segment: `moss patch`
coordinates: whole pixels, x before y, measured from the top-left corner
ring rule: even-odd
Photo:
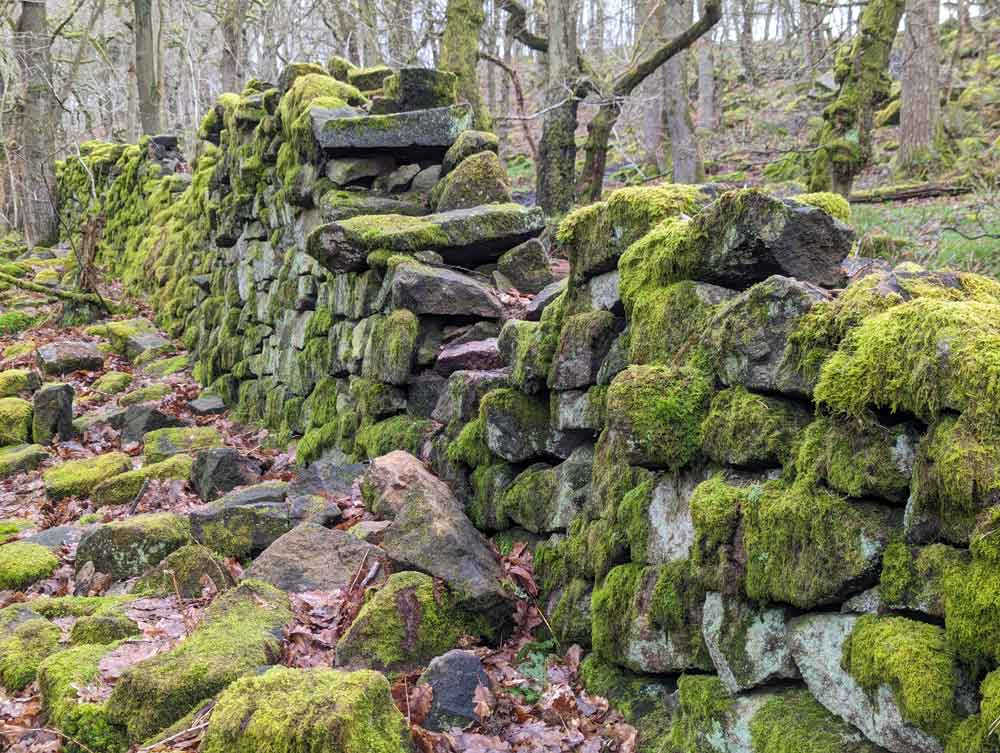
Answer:
[[[106,480],[93,489],[90,496],[96,506],[115,505],[128,503],[138,494],[146,480],[161,480],[174,479],[187,480],[191,474],[193,459],[190,455],[176,455],[157,463],[150,463],[140,468],[123,473]]]
[[[39,666],[44,659],[59,650],[61,632],[58,627],[45,619],[37,618],[22,622],[0,640],[0,683],[10,691],[20,691],[34,680]]]
[[[21,590],[39,580],[49,577],[59,565],[59,560],[50,550],[43,546],[25,541],[18,541],[0,546],[0,590]]]
[[[131,469],[131,461],[128,455],[120,452],[113,452],[89,458],[72,461],[67,461],[44,472],[43,477],[46,493],[50,499],[56,500],[71,496],[86,496],[100,483],[116,475],[127,472]]]
[[[782,465],[791,457],[798,432],[809,422],[810,413],[797,404],[776,398],[753,394],[741,386],[720,391],[712,400],[709,412],[702,426],[705,454],[713,460],[723,464],[754,468]]]

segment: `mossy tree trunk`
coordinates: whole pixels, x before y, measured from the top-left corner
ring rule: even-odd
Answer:
[[[903,68],[900,119],[899,167],[906,171],[915,172],[926,165],[933,154],[940,110],[938,22],[939,0],[906,0],[907,25],[904,35],[904,64]]]
[[[440,68],[455,73],[458,78],[458,90],[461,97],[470,103],[473,108],[476,127],[482,129],[490,129],[490,117],[484,106],[480,92],[477,71],[477,67],[480,31],[485,20],[484,4],[475,0],[448,0],[446,10],[446,22],[441,45]]]
[[[160,112],[162,96],[160,86],[157,62],[157,46],[155,41],[152,3],[151,0],[133,0],[135,49],[135,66],[139,105],[140,120],[143,134],[154,135],[161,130]]]
[[[820,132],[818,150],[814,156],[810,181],[810,191],[834,191],[846,197],[850,194],[854,178],[867,165],[871,155],[871,134],[875,109],[887,98],[889,86],[887,74],[889,56],[904,9],[904,0],[870,0],[861,17],[857,36],[835,63],[835,73],[839,88],[836,99],[824,111],[825,123]]]

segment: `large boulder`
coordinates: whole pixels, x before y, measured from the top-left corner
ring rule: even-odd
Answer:
[[[475,207],[487,204],[508,202],[512,199],[506,172],[497,155],[491,151],[483,151],[466,158],[439,183],[434,194],[437,198],[436,211],[441,212]]]
[[[292,529],[298,521],[294,520],[287,498],[288,483],[277,481],[268,481],[232,492],[202,507],[193,509],[189,514],[192,535],[196,541],[225,556],[244,558],[252,557],[263,551],[282,535]]]
[[[392,307],[396,309],[407,309],[418,315],[433,315],[500,319],[503,315],[503,308],[495,290],[471,276],[452,269],[430,266],[414,262],[407,262],[396,266],[389,283],[389,296]]]
[[[275,667],[260,675],[246,677],[233,683],[217,699],[200,749],[205,753],[231,753],[235,751],[269,751],[290,750],[288,745],[298,745],[315,753],[410,753],[410,734],[405,718],[394,705],[388,681],[381,673],[370,671],[343,672],[324,668],[302,669]]]
[[[348,588],[355,578],[364,578],[368,571],[384,561],[385,555],[382,550],[344,531],[328,529],[314,523],[305,522],[279,537],[255,559],[244,575],[272,584],[286,592],[319,591],[331,591]],[[380,582],[385,578],[385,565],[379,567]]]
[[[104,357],[94,343],[79,341],[60,341],[46,344],[38,347],[36,354],[38,366],[43,373],[50,376],[56,376],[77,371],[94,371],[100,369],[104,363]]]
[[[429,154],[442,156],[459,135],[471,123],[471,112],[467,106],[453,106],[381,115],[345,114],[342,108],[333,109],[315,105],[308,110],[314,136],[319,146],[333,153],[363,150],[400,150],[413,152],[420,148]],[[392,72],[387,69],[386,75]]]
[[[362,496],[368,509],[377,516],[392,520],[404,509],[411,499],[428,498],[447,500],[452,494],[448,485],[429,471],[421,461],[406,451],[397,450],[373,459],[361,483]]]
[[[84,533],[77,550],[75,564],[78,571],[90,561],[96,571],[109,575],[116,581],[143,574],[175,550],[190,542],[190,525],[184,517],[170,513],[152,513],[132,517],[99,526]]]

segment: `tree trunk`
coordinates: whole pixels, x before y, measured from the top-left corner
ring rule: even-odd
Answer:
[[[639,88],[642,112],[642,134],[643,164],[651,169],[657,174],[661,172],[661,157],[664,135],[665,100],[671,95],[664,88],[664,80],[654,76],[645,81]],[[657,45],[662,44],[667,29],[678,28],[669,23],[675,19],[668,19],[663,3],[659,0],[645,0],[637,4],[637,14],[639,49],[640,56],[646,54]]]
[[[604,0],[590,0],[590,26],[587,45],[588,52],[592,60],[599,62],[603,59],[604,39],[606,26]]]
[[[573,206],[575,195],[575,165],[576,155],[575,132],[577,124],[578,101],[574,90],[579,76],[577,42],[577,8],[574,0],[547,0],[548,28],[552,31],[548,41],[547,79],[543,103],[545,107],[536,173],[537,201],[548,216],[562,214]]]
[[[55,153],[57,118],[53,93],[51,89],[52,72],[45,2],[26,0],[21,3],[21,12],[14,36],[15,52],[22,71],[23,93],[19,108],[19,143],[15,148],[18,205],[22,232],[29,247],[54,244],[58,238],[58,221],[56,208]]]
[[[902,85],[900,118],[899,167],[905,170],[913,170],[926,161],[933,151],[940,109],[938,24],[939,0],[906,0],[906,28],[904,34],[904,65],[902,73]]]
[[[223,89],[227,92],[238,92],[242,89],[243,65],[245,54],[243,36],[248,0],[225,0],[221,18],[221,32],[223,40],[221,71]]]
[[[135,47],[135,66],[140,120],[143,134],[150,135],[158,133],[161,129],[161,93],[157,68],[157,49],[155,41],[153,17],[151,0],[133,0]]]
[[[707,34],[697,43],[698,98],[697,105],[697,127],[705,129],[714,129],[717,125],[714,70],[715,66],[714,54],[714,44],[711,35]],[[700,13],[704,5],[703,1],[698,3]]]
[[[810,181],[810,191],[835,191],[845,196],[849,195],[856,175],[867,165],[871,155],[871,133],[875,109],[887,99],[889,87],[886,74],[890,53],[904,8],[904,0],[870,0],[861,16],[858,33],[852,43],[847,66],[838,75],[839,90],[835,101],[824,110],[825,123],[819,136],[819,148],[814,156]]]
[[[475,0],[447,0],[446,21],[442,42],[440,67],[457,74],[459,95],[472,106],[477,128],[490,129],[490,117],[483,104],[478,81],[477,68],[480,30],[485,20],[484,4]]]
[[[739,47],[741,59],[747,81],[751,86],[755,85],[757,78],[754,56],[753,43],[753,30],[754,0],[741,0],[741,25],[739,41]]]
[[[704,178],[703,164],[691,114],[688,95],[687,66],[687,51],[681,51],[665,63],[663,67],[665,101],[664,106],[664,115],[670,139],[674,183],[698,183]],[[685,28],[691,24],[693,7],[692,0],[664,0],[668,28]]]

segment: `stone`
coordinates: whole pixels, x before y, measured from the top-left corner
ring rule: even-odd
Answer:
[[[768,393],[779,393],[808,398],[813,386],[807,376],[798,368],[789,340],[801,318],[818,303],[830,300],[829,294],[813,284],[782,276],[772,276],[722,305],[709,323],[709,341],[717,357],[719,379],[727,386],[742,386],[748,389]]]
[[[440,212],[477,207],[488,204],[509,202],[511,198],[510,187],[506,172],[497,155],[491,151],[485,151],[467,157],[445,176],[435,191],[436,200],[435,209]]]
[[[368,510],[377,516],[392,520],[402,511],[411,497],[424,497],[440,499],[446,499],[451,496],[451,491],[447,484],[428,470],[424,463],[409,453],[399,450],[374,458],[361,482],[361,488],[363,499]]]
[[[32,433],[32,404],[25,400],[15,397],[0,398],[0,446],[19,445],[30,442]]]
[[[64,341],[49,343],[38,347],[36,352],[38,365],[43,374],[55,376],[71,373],[77,371],[95,371],[101,369],[104,363],[104,357],[94,343],[77,341]]]
[[[135,442],[144,441],[144,437],[150,433],[158,430],[184,427],[184,423],[180,418],[167,414],[148,404],[133,404],[120,411],[113,411],[108,414],[106,422],[119,431],[123,442]]]
[[[364,68],[354,68],[348,71],[347,76],[347,80],[351,85],[364,92],[374,91],[382,88],[386,79],[393,74],[392,69],[384,65],[375,65]]]
[[[545,308],[563,293],[567,289],[568,279],[564,278],[546,286],[534,296],[529,303],[524,313],[524,318],[529,321],[540,321],[541,315]]]
[[[591,309],[610,311],[619,316],[625,312],[620,296],[620,274],[618,270],[612,270],[589,279],[587,283],[587,291]]]
[[[454,270],[406,262],[396,267],[389,284],[389,297],[392,308],[405,308],[418,315],[461,316],[466,317],[471,316],[497,320],[503,316],[503,307],[494,290],[470,276]]]
[[[892,691],[887,685],[880,685],[874,694],[862,688],[842,666],[843,647],[859,618],[854,615],[830,614],[812,614],[790,620],[788,624],[788,639],[793,657],[809,690],[816,699],[832,713],[861,730],[869,740],[894,753],[941,753],[943,749],[941,742],[905,720]]]
[[[357,577],[359,583],[374,567],[379,575],[371,583],[380,586],[386,576],[384,551],[344,531],[327,529],[318,524],[306,522],[298,525],[277,539],[257,557],[245,573],[245,577],[261,580],[288,592],[347,590]]]
[[[413,180],[420,171],[420,164],[410,164],[402,165],[391,172],[376,178],[373,184],[373,190],[380,193],[390,194],[407,190]]]
[[[516,289],[524,293],[537,294],[554,281],[545,247],[539,240],[532,238],[518,245],[503,254],[497,261],[498,271],[511,282]]]
[[[320,147],[334,153],[347,151],[382,150],[414,151],[421,149],[430,154],[442,155],[472,120],[469,107],[460,105],[408,112],[367,116],[362,114],[345,116],[341,111],[314,105],[308,111],[314,136]]]
[[[287,493],[293,517],[312,520],[323,525],[331,525],[340,515],[338,501],[345,501],[354,498],[355,492],[369,468],[369,464],[343,462],[330,459],[325,459],[312,462],[308,467],[298,471],[294,478],[289,482]]]
[[[87,496],[100,483],[114,476],[131,470],[132,464],[128,455],[120,452],[113,452],[77,460],[66,461],[45,471],[42,476],[47,497],[54,501],[71,496]]]
[[[88,526],[69,524],[70,525],[54,526],[27,537],[23,540],[43,546],[53,551],[57,551],[64,547],[76,547],[84,533],[88,530]]]
[[[558,344],[553,359],[548,385],[555,390],[579,389],[596,383],[597,375],[616,337],[623,328],[624,322],[607,311],[594,311],[566,317],[560,332]]]
[[[91,390],[106,395],[118,394],[124,391],[131,385],[133,377],[130,373],[117,371],[108,371],[91,385]]]
[[[139,468],[116,475],[97,485],[91,492],[91,498],[96,507],[124,504],[131,502],[141,493],[147,481],[158,480],[175,480],[186,481],[190,478],[193,461],[190,455],[178,454],[159,462],[146,464]]]
[[[484,151],[499,152],[499,140],[496,134],[488,131],[472,130],[465,130],[455,139],[445,155],[442,164],[442,177],[452,170],[468,157]]]
[[[786,622],[789,616],[786,608],[761,606],[715,592],[709,592],[706,596],[703,608],[702,632],[708,650],[720,678],[730,693],[734,694],[773,682],[799,678],[799,673],[791,654],[786,635]]]
[[[300,669],[276,667],[260,675],[246,677],[233,683],[219,695],[207,726],[201,749],[206,753],[225,753],[229,751],[277,751],[287,747],[290,741],[308,741],[309,748],[317,753],[411,753],[410,734],[406,719],[394,705],[388,680],[380,673],[367,670],[347,672],[323,668]]]
[[[480,409],[481,415],[485,421],[486,440],[490,450],[508,462],[519,463],[545,456],[550,446],[551,438],[548,403],[510,388],[503,388],[491,392],[483,398]]]
[[[436,359],[435,368],[438,373],[444,376],[448,376],[457,371],[483,371],[494,370],[503,368],[504,363],[495,337],[485,340],[469,342],[447,346],[441,350]]]
[[[76,570],[80,570],[88,562],[92,562],[96,571],[111,576],[115,582],[143,574],[162,560],[173,551],[190,542],[190,525],[185,517],[171,513],[151,513],[131,517],[98,526],[87,531],[80,540],[75,561]]]
[[[429,685],[432,689],[432,698],[430,710],[422,723],[423,727],[429,730],[443,732],[455,727],[463,728],[479,719],[475,711],[475,695],[478,687],[490,688],[491,682],[480,659],[471,651],[455,649],[433,659],[418,680],[418,685]]]
[[[433,658],[455,647],[463,634],[480,635],[493,633],[492,625],[462,608],[447,588],[440,590],[432,577],[419,572],[405,571],[392,574],[384,586],[368,599],[347,631],[337,643],[336,666],[351,668],[370,668],[385,672],[407,672],[423,667]]]
[[[201,598],[206,588],[213,586],[219,594],[234,586],[235,581],[223,560],[206,547],[195,544],[188,544],[173,551],[136,581],[132,592],[137,594],[170,596],[178,594],[185,599],[196,599]]]
[[[22,591],[36,582],[50,577],[59,565],[59,559],[47,548],[38,544],[25,541],[14,541],[0,546],[0,589],[7,591]]]
[[[326,162],[325,173],[327,178],[337,187],[345,187],[362,180],[374,179],[387,174],[395,169],[395,160],[391,155],[379,154],[372,154],[330,159]]]
[[[552,426],[559,431],[572,431],[583,430],[597,432],[603,427],[604,407],[601,401],[606,396],[606,392],[602,390],[591,392],[591,390],[571,390],[555,392],[550,395],[550,403],[552,410]]]
[[[410,185],[410,190],[415,193],[423,195],[428,194],[432,191],[440,179],[441,165],[434,164],[422,169],[413,179]]]
[[[0,480],[23,472],[33,470],[42,464],[49,456],[48,451],[40,445],[28,444],[20,444],[0,448]]]
[[[360,216],[383,215],[418,216],[429,214],[425,204],[394,197],[381,196],[359,191],[332,190],[323,194],[318,201],[318,210],[323,222],[328,223]]]
[[[391,523],[391,521],[362,521],[352,526],[346,531],[351,535],[369,543],[376,544],[380,543],[385,530]]]
[[[201,427],[185,427],[157,429],[146,433],[143,437],[143,455],[146,463],[157,463],[175,455],[184,453],[192,455],[199,450],[222,446],[223,440],[217,429],[210,426]]]
[[[112,351],[133,362],[150,360],[156,356],[165,354],[173,349],[172,343],[160,333],[152,322],[145,318],[111,321],[88,328],[87,333],[108,338]]]
[[[495,389],[508,386],[510,373],[504,368],[484,371],[469,371],[461,370],[452,372],[448,377],[447,383],[434,408],[431,418],[441,424],[448,425],[454,422],[464,424],[474,419],[478,414],[480,400],[488,393]]]
[[[290,530],[300,521],[293,520],[287,497],[288,484],[280,481],[266,481],[230,493],[202,507],[193,509],[189,514],[192,538],[224,556],[248,558],[258,555],[282,535]]]
[[[118,398],[118,405],[124,407],[149,402],[158,402],[173,392],[171,385],[164,383],[153,383],[130,391]]]
[[[48,445],[56,435],[62,440],[66,440],[74,436],[73,421],[73,410],[74,388],[69,384],[49,383],[42,386],[33,396],[32,440],[37,444]]]
[[[406,410],[409,415],[419,418],[431,418],[436,406],[446,389],[448,380],[440,375],[432,371],[426,371],[410,378],[407,387]]]
[[[210,393],[202,393],[199,397],[188,402],[188,408],[197,416],[217,415],[226,412],[226,406],[221,396]]]
[[[25,392],[33,392],[41,386],[41,380],[38,372],[32,369],[9,369],[0,372],[0,398],[15,397]]]
[[[718,470],[710,467],[696,467],[673,472],[661,473],[656,476],[651,492],[642,505],[629,511],[631,524],[628,536],[633,560],[656,564],[662,564],[684,560],[689,557],[695,536],[690,503],[694,491],[699,484],[713,475]]]
[[[457,101],[457,76],[452,72],[430,68],[404,67],[384,80],[384,93],[389,102],[390,112],[401,112],[449,106]]]
[[[528,209],[516,204],[509,203],[474,207],[413,217],[396,214],[354,217],[321,225],[310,233],[306,246],[307,253],[331,272],[361,271],[366,267],[361,266],[371,252],[379,250],[406,254],[418,251],[433,251],[439,253],[447,264],[469,268],[494,260],[511,247],[539,234],[544,226],[544,219],[539,208]]]

